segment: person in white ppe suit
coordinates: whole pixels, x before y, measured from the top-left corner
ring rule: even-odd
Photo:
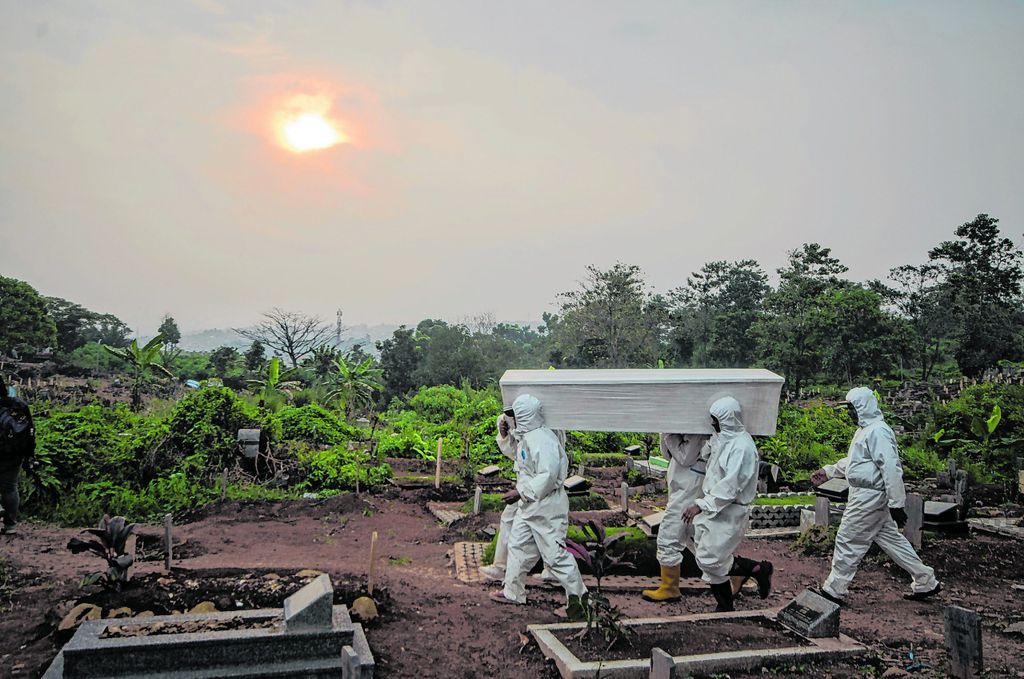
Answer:
[[[693,554],[697,553],[693,538],[693,525],[683,521],[683,512],[704,494],[702,488],[708,451],[708,437],[704,435],[686,435],[674,433],[660,435],[661,453],[670,461],[667,473],[668,499],[657,536],[657,557],[660,567],[661,582],[657,589],[641,591],[643,598],[654,602],[671,602],[681,599],[679,584],[684,548]]]
[[[734,594],[730,576],[753,577],[757,582],[761,599],[770,595],[773,566],[769,561],[757,562],[734,554],[747,528],[750,504],[756,496],[759,456],[753,440],[742,423],[740,405],[732,396],[715,400],[709,410],[716,435],[711,446],[703,486],[704,497],[698,499],[683,514],[684,522],[693,522],[697,561],[703,573],[703,579],[709,583],[717,604],[716,611],[732,611]]]
[[[492,581],[503,581],[507,565],[509,536],[514,518],[519,508],[519,502],[513,502],[506,505],[501,515],[494,556],[491,565],[482,566],[478,569],[484,577]],[[506,412],[498,417],[496,441],[499,449],[504,456],[516,463],[518,442],[513,432],[514,426],[514,413],[510,407]],[[541,580],[545,582],[557,582],[545,567],[540,576]]]
[[[568,601],[566,609],[570,617],[578,616],[582,599],[587,592],[575,560],[564,547],[568,526],[569,501],[563,485],[568,469],[568,460],[559,437],[544,424],[539,400],[528,394],[520,394],[513,403],[514,425],[513,433],[518,441],[517,454],[517,488],[504,496],[505,501],[520,503],[509,532],[508,557],[503,590],[491,592],[490,599],[503,603],[526,603],[525,577],[539,558],[565,590]]]
[[[923,600],[940,593],[941,585],[935,577],[934,570],[923,563],[907,539],[898,528],[907,522],[905,509],[906,494],[895,434],[885,421],[873,391],[865,387],[856,387],[846,394],[846,404],[851,417],[859,424],[847,456],[833,465],[828,465],[812,474],[811,481],[817,486],[831,478],[846,478],[850,485],[849,496],[836,538],[831,571],[818,593],[841,604],[863,558],[873,541],[897,564],[912,576],[911,592],[904,597],[913,600]]]

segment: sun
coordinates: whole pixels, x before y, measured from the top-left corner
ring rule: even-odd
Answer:
[[[325,149],[347,141],[345,135],[329,120],[319,113],[315,112],[304,112],[282,120],[280,124],[280,138],[283,144],[287,149],[297,153]]]

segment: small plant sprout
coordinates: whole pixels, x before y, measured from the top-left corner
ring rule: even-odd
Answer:
[[[126,553],[126,544],[135,527],[134,523],[128,524],[123,516],[110,517],[105,514],[97,528],[84,530],[91,536],[85,539],[75,537],[70,540],[67,547],[72,553],[91,552],[104,559],[108,567],[106,572],[97,572],[87,577],[83,584],[102,582],[107,588],[119,591],[121,587],[128,579],[128,571],[134,560],[134,555]]]

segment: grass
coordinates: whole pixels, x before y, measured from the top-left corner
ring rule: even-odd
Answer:
[[[786,505],[814,505],[817,497],[813,495],[799,495],[797,496],[773,498],[761,497],[755,499],[753,505],[769,505],[773,506]]]
[[[586,467],[609,467],[624,466],[627,460],[630,456],[624,453],[588,453],[580,455],[580,462]]]
[[[395,566],[404,566],[409,565],[413,562],[410,558],[406,557],[393,557],[388,559],[388,564]]]

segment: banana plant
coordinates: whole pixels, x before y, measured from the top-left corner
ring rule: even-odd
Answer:
[[[298,389],[301,385],[300,381],[286,380],[291,371],[281,372],[281,359],[275,356],[269,361],[265,378],[258,380],[247,380],[250,386],[263,402],[269,402],[275,395],[281,395],[286,399],[290,397],[290,392]]]
[[[128,571],[134,560],[134,555],[126,552],[126,544],[136,524],[128,524],[125,518],[121,516],[110,517],[105,514],[97,528],[84,530],[91,536],[86,539],[75,537],[70,540],[67,547],[72,553],[92,552],[105,560],[108,567],[106,572],[97,572],[87,577],[85,583],[103,582],[107,588],[117,590],[128,580]]]
[[[344,356],[339,356],[336,361],[334,373],[328,378],[329,389],[327,393],[327,400],[337,400],[340,409],[346,418],[350,418],[361,409],[367,407],[372,401],[373,392],[383,390],[384,386],[381,381],[383,373],[381,369],[373,367],[373,358],[369,357],[360,363],[349,363]]]
[[[103,344],[103,349],[114,356],[128,363],[133,377],[133,383],[131,395],[131,408],[137,412],[142,409],[142,388],[147,373],[151,371],[160,373],[165,376],[173,378],[173,374],[164,366],[157,362],[164,339],[163,334],[158,334],[144,346],[140,348],[137,340],[133,340],[127,348],[116,348]]]

